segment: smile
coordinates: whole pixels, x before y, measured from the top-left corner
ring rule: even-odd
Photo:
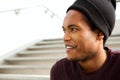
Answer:
[[[66,49],[72,49],[76,48],[76,46],[70,45],[66,45]]]

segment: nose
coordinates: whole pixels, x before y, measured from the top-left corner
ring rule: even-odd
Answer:
[[[63,39],[65,41],[70,41],[71,39],[70,35],[67,33],[65,33]]]

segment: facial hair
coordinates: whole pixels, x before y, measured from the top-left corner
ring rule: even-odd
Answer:
[[[79,59],[76,59],[76,61],[84,63],[94,58],[96,55],[95,53],[91,53],[91,54]]]

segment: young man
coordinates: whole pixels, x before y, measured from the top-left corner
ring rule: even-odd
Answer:
[[[115,0],[77,0],[68,8],[67,13],[64,19],[63,25],[64,37],[64,43],[66,47],[67,58],[65,58],[57,62],[53,66],[51,70],[50,76],[50,80],[120,80],[120,53],[116,51],[113,51],[106,47],[104,47],[104,45],[108,37],[110,36],[114,26],[115,22],[115,12],[116,4]]]

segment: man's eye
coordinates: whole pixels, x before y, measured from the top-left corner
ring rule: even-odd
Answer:
[[[71,28],[71,31],[77,31],[77,29],[75,28]]]

